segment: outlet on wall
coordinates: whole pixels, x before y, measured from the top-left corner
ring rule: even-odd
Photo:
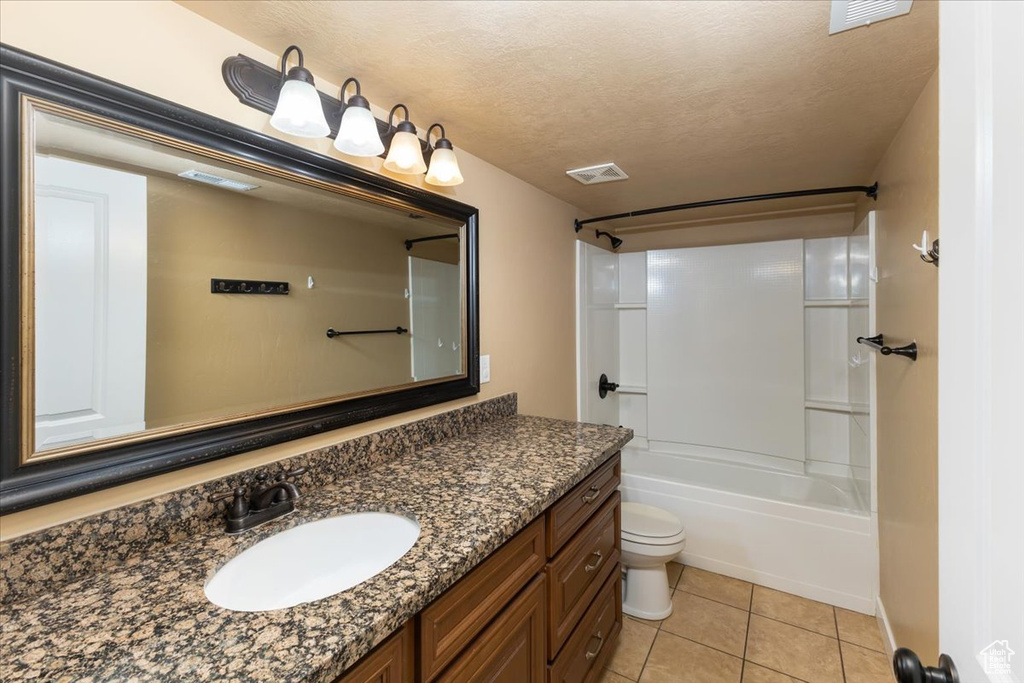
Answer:
[[[491,378],[490,365],[490,355],[480,355],[480,380],[481,384],[490,382]]]

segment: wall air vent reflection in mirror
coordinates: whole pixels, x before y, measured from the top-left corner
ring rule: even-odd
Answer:
[[[629,176],[620,168],[615,164],[610,162],[593,166],[579,168],[566,171],[566,174],[584,185],[596,184],[628,179]]]
[[[248,192],[259,188],[259,185],[229,179],[192,169],[179,173],[178,176],[187,179],[215,186],[240,192]]]

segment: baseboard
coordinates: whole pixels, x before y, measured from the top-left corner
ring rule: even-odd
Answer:
[[[882,635],[882,639],[890,661],[892,661],[896,647],[895,639],[883,604],[880,596],[876,596],[875,614]]]
[[[869,599],[820,586],[797,581],[773,574],[683,551],[676,559],[682,564],[750,582],[759,585],[869,615],[874,615],[876,608],[875,603]]]

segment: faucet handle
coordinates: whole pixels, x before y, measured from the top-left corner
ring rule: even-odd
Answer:
[[[227,507],[227,519],[240,519],[246,516],[249,510],[249,506],[246,497],[246,490],[244,486],[238,486],[233,491],[227,492],[223,492],[209,496],[208,501],[215,503],[231,499],[231,503]]]
[[[301,466],[283,472],[279,475],[279,479],[283,480],[289,478],[301,476],[307,472],[307,468]]]
[[[208,498],[208,502],[215,503],[234,498],[239,490],[245,491],[242,487],[235,488],[235,490],[212,494]]]

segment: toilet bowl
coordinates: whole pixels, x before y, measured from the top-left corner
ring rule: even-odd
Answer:
[[[686,536],[683,524],[675,515],[658,507],[625,501],[621,507],[622,545],[622,562],[625,573],[623,612],[631,616],[652,620],[666,619],[672,612],[671,592],[668,583],[666,564],[683,550]]]

